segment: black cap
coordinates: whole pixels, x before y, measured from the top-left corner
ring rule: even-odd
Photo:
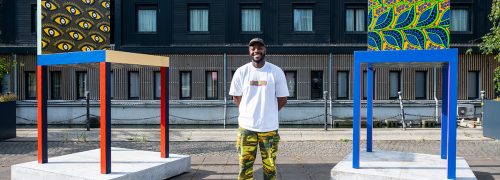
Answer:
[[[258,43],[263,44],[261,45],[265,46],[264,40],[260,38],[255,38],[251,39],[248,45],[248,46],[252,46],[253,44]]]

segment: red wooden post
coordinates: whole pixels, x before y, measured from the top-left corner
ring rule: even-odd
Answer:
[[[160,68],[161,74],[161,90],[160,111],[160,132],[161,130],[160,139],[160,146],[161,158],[168,158],[169,156],[169,95],[169,89],[168,85],[169,81],[169,68],[167,67],[162,67]]]

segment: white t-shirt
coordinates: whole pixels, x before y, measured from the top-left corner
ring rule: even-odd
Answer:
[[[279,126],[278,117],[278,108],[277,97],[285,97],[289,96],[289,93],[284,72],[277,66],[266,61],[262,68],[255,68],[252,64],[252,62],[246,64],[236,70],[233,77],[230,89],[229,94],[233,96],[242,96],[239,106],[239,113],[238,122],[240,127],[253,131],[260,132],[267,132],[277,130]]]

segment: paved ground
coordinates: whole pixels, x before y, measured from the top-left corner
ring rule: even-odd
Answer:
[[[338,129],[326,132],[321,129],[310,129],[280,129],[283,141],[279,145],[278,163],[280,179],[329,179],[330,169],[351,151],[350,129]],[[192,171],[173,178],[174,179],[236,179],[238,164],[233,139],[234,129],[172,129],[171,153],[192,155]],[[500,179],[500,142],[480,137],[480,129],[459,129],[458,155],[466,158],[478,179]],[[432,154],[439,154],[439,130],[433,129],[413,129],[406,131],[395,129],[376,129],[375,137],[380,138],[374,142],[374,149],[396,151],[412,152]],[[22,128],[17,131],[19,137],[8,141],[0,142],[0,179],[10,179],[10,165],[36,160],[36,153],[37,145],[33,135],[36,129]],[[99,141],[93,141],[93,131],[86,135],[76,129],[57,129],[48,131],[52,141],[49,142],[49,156],[55,156],[99,148]],[[159,151],[159,143],[156,136],[156,132],[150,129],[113,128],[114,133],[112,146],[144,150]],[[256,171],[255,178],[261,180],[262,168],[259,160],[255,166]],[[211,139],[202,139],[203,136],[213,137]],[[391,140],[380,140],[385,137]]]

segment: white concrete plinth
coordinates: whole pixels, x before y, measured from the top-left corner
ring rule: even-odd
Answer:
[[[111,174],[100,174],[100,149],[98,149],[61,156],[49,158],[48,163],[40,164],[36,161],[13,165],[11,168],[11,180],[18,180],[79,180],[102,179],[137,180],[137,179],[150,180],[164,179],[175,176],[190,170],[191,166],[191,160],[189,156],[184,155],[170,154],[170,158],[161,158],[159,152],[144,151],[113,147],[111,150]]]
[[[331,178],[335,180],[397,180],[401,179],[410,180],[440,180],[447,179],[447,159],[441,159],[439,155],[433,155],[413,153],[396,152],[386,151],[374,151],[369,153],[365,152],[360,152],[360,169],[352,169],[352,153],[348,155],[331,170]],[[477,180],[473,173],[468,164],[463,157],[457,157],[457,179]]]

